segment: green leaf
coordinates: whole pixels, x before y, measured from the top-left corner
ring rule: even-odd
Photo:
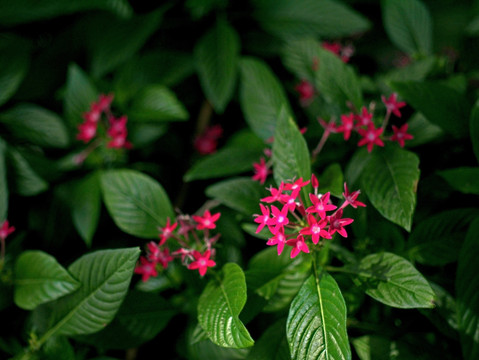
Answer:
[[[140,253],[140,248],[132,248],[98,251],[83,256],[70,265],[68,269],[72,276],[79,280],[82,286],[75,292],[46,305],[51,315],[50,327],[39,341],[44,341],[53,335],[64,335],[69,336],[93,333],[102,329],[111,321],[116,314],[127,292],[134,269]]]
[[[80,283],[73,278],[56,260],[53,256],[40,251],[24,251],[17,259],[15,265],[15,281],[14,298],[15,304],[23,309],[31,310],[43,303],[56,299],[73,292],[80,287]]]
[[[413,147],[421,145],[432,142],[439,139],[444,135],[444,131],[438,126],[430,122],[422,113],[417,112],[413,114],[408,122],[408,133],[413,135],[413,139],[407,141],[405,144],[408,147]]]
[[[225,205],[246,215],[251,216],[258,211],[258,206],[259,200],[264,194],[264,187],[250,178],[233,178],[211,185],[206,188],[205,192],[207,196],[215,199]]]
[[[277,321],[267,328],[252,348],[246,360],[291,360],[291,357],[286,336],[286,323],[285,319]]]
[[[437,266],[442,266],[457,261],[459,255],[459,251],[463,243],[467,229],[470,223],[475,217],[479,216],[479,210],[474,208],[463,208],[444,211],[430,216],[418,224],[413,230],[408,240],[408,253],[410,258],[422,264]]]
[[[472,142],[473,150],[477,160],[479,161],[479,101],[477,101],[474,106],[471,112],[469,123],[469,131],[471,142]]]
[[[337,197],[341,197],[344,189],[344,177],[342,172],[341,167],[338,163],[333,163],[326,168],[318,177],[318,181],[319,185],[318,192],[323,194],[329,191],[333,195]]]
[[[283,181],[302,178],[305,181],[311,179],[311,165],[309,152],[306,141],[300,132],[296,124],[284,107],[283,107],[278,115],[277,125],[274,137],[273,148],[273,173],[275,181],[278,185]],[[304,195],[308,188],[303,188]]]
[[[241,77],[240,88],[240,102],[243,113],[248,124],[255,134],[264,140],[268,139],[275,134],[276,119],[281,108],[285,106],[288,114],[292,114],[285,92],[278,79],[266,64],[260,60],[253,58],[243,58],[240,62]]]
[[[467,167],[456,168],[447,170],[439,171],[438,174],[448,182],[450,186],[456,190],[461,192],[465,194],[474,194],[479,195],[479,185],[478,181],[479,175],[479,168]]]
[[[211,341],[218,345],[225,347],[241,348],[253,346],[254,342],[248,331],[239,319],[239,315],[246,302],[246,284],[244,274],[240,267],[234,263],[227,263],[223,268],[219,278],[209,282],[200,297],[198,304],[198,320],[201,326],[207,333]]]
[[[420,172],[418,168],[419,163],[419,159],[414,153],[401,149],[396,146],[387,146],[389,147],[372,152],[369,160],[363,171],[361,178],[362,182],[362,187],[367,195],[371,203],[384,217],[410,231],[416,202],[416,190]]]
[[[214,153],[198,160],[187,172],[184,177],[184,180],[188,182],[193,180],[206,179],[233,175],[245,172],[252,172],[254,168],[253,163],[258,162],[262,154],[262,148],[251,147],[247,148],[236,146],[231,146],[229,147],[225,147]]]
[[[218,113],[222,113],[231,99],[235,87],[237,74],[240,48],[240,43],[239,36],[231,26],[224,20],[218,20],[216,24],[207,34],[200,38],[194,50],[194,55],[201,86],[207,98]]]
[[[440,82],[431,81],[417,82],[409,81],[407,82],[391,82],[390,86],[401,95],[408,104],[421,113],[432,123],[440,127],[449,135],[456,138],[459,138],[468,136],[469,126],[469,111],[470,107],[466,99],[463,94],[450,86]]]
[[[351,359],[351,353],[346,330],[346,305],[339,288],[332,276],[326,273],[310,275],[291,304],[287,321],[287,336],[293,360],[318,359]]]
[[[98,99],[98,92],[93,84],[86,74],[75,64],[71,64],[68,69],[65,94],[64,95],[64,104],[63,102],[65,116],[72,126],[73,128],[84,121],[82,115],[90,110],[90,105]]]
[[[8,206],[9,194],[7,181],[6,164],[5,158],[6,152],[6,145],[4,141],[0,138],[0,222],[6,220],[8,212]]]
[[[286,0],[261,0],[253,2],[256,8],[255,16],[266,31],[283,38],[289,38],[293,37],[297,38],[309,36],[336,38],[347,36],[366,31],[370,26],[369,21],[361,15],[339,1],[329,0],[316,1],[314,0],[297,0],[293,2]]]
[[[72,195],[71,212],[74,226],[88,247],[91,247],[92,240],[98,225],[101,207],[101,197],[100,178],[98,173],[93,173],[93,174],[76,182],[72,190]]]
[[[479,293],[477,290],[479,287],[479,278],[477,277],[478,267],[479,245],[477,240],[479,237],[479,220],[475,220],[470,227],[463,245],[460,252],[456,276],[456,296],[459,331],[464,359],[469,360],[477,359],[479,356],[479,343],[477,337],[479,330]]]
[[[402,308],[430,308],[434,307],[435,294],[431,287],[426,280],[410,262],[400,256],[387,252],[368,255],[360,261],[358,271],[359,280],[366,289],[366,294],[380,302],[393,307]]]
[[[360,360],[365,360],[394,359],[397,353],[396,344],[389,339],[378,336],[372,336],[368,335],[366,336],[362,336],[358,338],[353,339],[352,343]]]
[[[99,78],[110,72],[137,53],[156,29],[157,29],[161,21],[166,8],[164,7],[144,15],[137,15],[127,19],[122,19],[115,16],[101,14],[96,17],[91,19],[88,30],[88,44],[91,54],[91,65],[92,73],[94,78]]]
[[[31,46],[29,42],[21,38],[14,36],[2,34],[2,38],[0,40],[0,105],[4,104],[16,91],[27,73],[30,63],[30,56]],[[0,4],[0,20],[3,14],[2,9],[1,11],[2,4]]]
[[[10,25],[26,23],[40,20],[53,18],[58,16],[70,14],[77,12],[96,9],[101,10],[106,10],[110,11],[118,16],[126,17],[130,16],[133,12],[127,0],[72,0],[65,2],[62,0],[51,0],[39,2],[35,0],[18,0],[15,3],[7,2],[0,2],[0,24],[5,25]]]
[[[165,225],[167,217],[173,219],[174,213],[168,197],[163,188],[160,184],[150,177],[137,171],[131,170],[111,170],[104,172],[101,176],[101,184],[104,202],[109,212],[117,226],[126,233],[143,238],[157,238],[158,234],[158,227]]]
[[[155,294],[138,291],[133,291],[128,293],[113,321],[106,327],[97,333],[80,337],[76,339],[105,349],[126,349],[136,347],[152,339],[161,331],[166,327],[171,318],[175,315],[175,311],[168,303],[165,299]]]
[[[43,180],[32,168],[26,159],[22,155],[22,154],[13,148],[9,147],[7,150],[7,162],[9,170],[9,176],[12,180],[11,184],[13,184],[13,191],[23,196],[34,196],[48,189],[48,183]]]
[[[66,337],[62,336],[53,336],[48,340],[42,348],[40,358],[43,360],[76,360],[74,349]]]
[[[432,51],[432,24],[431,17],[428,10],[420,0],[383,0],[382,4],[383,20],[386,31],[392,42],[401,50],[409,54],[414,54],[418,53],[425,54],[430,54]]]
[[[163,85],[150,85],[137,94],[133,100],[129,114],[132,117],[136,120],[145,121],[173,121],[188,120],[189,115],[186,109],[173,92]]]
[[[361,86],[359,80],[352,67],[342,62],[340,58],[334,54],[322,48],[319,42],[314,39],[303,39],[288,42],[283,50],[283,64],[300,79],[306,79],[314,85],[321,95],[330,103],[340,106],[342,110],[348,111],[347,103],[352,102],[359,109],[363,105]],[[313,65],[316,61],[319,65],[316,71],[313,70]]]
[[[44,147],[65,148],[69,143],[69,138],[67,130],[61,118],[57,114],[33,104],[20,104],[9,110],[0,114],[0,123],[3,123],[14,136],[21,140],[25,140]]]

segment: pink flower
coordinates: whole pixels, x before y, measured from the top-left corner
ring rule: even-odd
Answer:
[[[126,115],[119,118],[114,118],[112,115],[109,119],[109,127],[107,133],[111,138],[110,142],[107,145],[107,147],[112,148],[124,148],[128,149],[132,147],[131,143],[126,140],[127,135],[127,131],[126,124],[128,120]]]
[[[161,233],[159,236],[160,238],[159,246],[163,245],[166,241],[168,239],[171,237],[173,232],[176,228],[178,224],[177,222],[174,223],[170,225],[170,219],[168,216],[167,221],[165,227],[161,228],[161,227],[158,228]]]
[[[170,253],[168,248],[163,248],[165,249],[160,249],[159,253],[157,255],[157,262],[161,264],[164,269],[165,267],[165,270],[168,266],[168,263],[174,260],[172,256],[170,256]]]
[[[194,141],[194,148],[202,155],[212,154],[212,153],[216,152],[217,147],[218,143],[217,140],[221,137],[223,133],[223,129],[220,125],[216,125],[207,128],[204,132],[196,137]]]
[[[340,56],[341,48],[341,44],[337,42],[329,42],[325,41],[321,44],[323,48],[333,53],[338,56]]]
[[[344,190],[343,194],[342,194],[345,199],[346,206],[348,204],[352,206],[353,208],[357,208],[357,206],[366,207],[366,205],[365,204],[361,202],[356,200],[360,193],[360,190],[357,190],[351,193],[350,194],[346,184],[345,182],[344,185]]]
[[[121,148],[130,149],[132,148],[132,144],[128,141],[126,139],[127,134],[125,133],[119,133],[108,142],[107,147],[110,148],[114,148],[119,149]]]
[[[212,260],[210,258],[210,254],[211,254],[210,250],[205,251],[204,255],[195,250],[194,252],[193,250],[193,256],[195,260],[190,265],[189,263],[188,269],[193,270],[198,269],[201,276],[204,276],[207,271],[208,267],[212,267],[216,266],[216,263]]]
[[[382,141],[380,137],[383,132],[383,128],[375,128],[373,124],[369,128],[365,129],[359,129],[358,131],[361,136],[363,136],[363,138],[358,142],[358,146],[368,145],[367,146],[368,152],[371,152],[375,144],[376,145],[383,147],[384,146],[384,142]]]
[[[332,235],[336,232],[337,232],[341,235],[346,238],[348,236],[346,231],[343,227],[350,224],[355,220],[348,218],[342,218],[342,213],[343,213],[342,209],[339,209],[336,213],[331,216],[328,216],[329,226],[329,231],[330,235]]]
[[[372,125],[372,120],[373,114],[368,111],[366,107],[363,106],[360,114],[355,115],[355,117],[358,121],[357,127],[368,127]]]
[[[319,238],[322,237],[327,239],[331,239],[331,236],[328,231],[324,230],[324,228],[326,225],[326,221],[323,220],[317,221],[313,215],[308,215],[308,224],[309,226],[302,229],[299,233],[303,235],[311,235],[313,244],[317,244],[319,242]]]
[[[0,238],[1,240],[5,240],[7,237],[8,236],[15,231],[15,227],[11,226],[9,226],[9,221],[7,220],[5,220],[0,228]]]
[[[322,41],[322,47],[338,56],[345,63],[347,63],[354,52],[354,47],[351,45],[347,45],[343,46],[338,42],[328,42],[324,41],[323,43]]]
[[[294,89],[298,92],[300,101],[304,106],[310,103],[310,102],[314,96],[314,88],[312,84],[306,80],[303,79],[300,83],[296,85]]]
[[[341,121],[342,123],[337,129],[338,132],[342,132],[345,140],[347,141],[350,138],[351,132],[354,128],[354,124],[355,116],[352,112],[348,115],[341,115]]]
[[[329,121],[331,122],[327,123],[323,120],[324,119],[318,118],[318,121],[323,128],[324,128],[325,132],[333,133],[337,133],[338,132],[337,127],[334,121]]]
[[[95,137],[97,130],[97,123],[95,122],[87,121],[77,126],[78,127],[79,133],[78,133],[76,138],[86,143],[87,143],[92,139]]]
[[[269,239],[266,244],[270,246],[277,245],[277,251],[278,255],[281,255],[287,240],[287,238],[284,233],[284,229],[280,229],[279,231],[274,234],[274,236]]]
[[[293,190],[291,194],[282,194],[280,198],[280,201],[285,204],[288,208],[288,210],[293,212],[296,208],[297,204],[296,199],[299,194],[300,190],[298,187]]]
[[[260,200],[267,203],[272,203],[276,201],[279,201],[282,195],[284,184],[282,181],[278,189],[271,187],[269,189],[271,196],[266,197],[261,199]]]
[[[399,109],[407,105],[406,104],[405,102],[397,102],[397,93],[392,93],[388,99],[383,95],[382,94],[381,98],[386,107],[388,114],[392,113],[398,117],[401,117],[401,113],[400,113]]]
[[[311,179],[311,184],[314,189],[317,189],[319,187],[319,183],[317,178],[315,174],[312,174]]]
[[[326,218],[326,212],[329,211],[334,210],[338,207],[332,204],[329,204],[330,194],[330,192],[328,192],[324,194],[319,198],[315,195],[314,194],[310,194],[310,199],[313,205],[307,208],[306,212],[310,214],[316,213],[320,216],[321,220]]]
[[[97,123],[100,119],[102,112],[102,110],[98,104],[94,103],[92,103],[89,111],[83,114],[83,117],[86,122],[90,122]]]
[[[97,105],[101,112],[106,111],[109,109],[114,97],[114,95],[112,94],[104,95],[106,94],[101,94],[99,97],[99,99]]]
[[[408,128],[408,124],[406,123],[399,128],[393,125],[392,127],[394,134],[390,137],[391,141],[397,141],[402,148],[405,144],[405,140],[409,140],[414,139],[412,135],[407,133]]]
[[[154,277],[158,276],[158,273],[156,269],[156,263],[151,262],[146,258],[142,256],[140,258],[140,264],[137,264],[134,270],[134,273],[138,274],[142,274],[142,281],[145,282],[152,276]]]
[[[256,231],[256,233],[259,233],[269,221],[270,212],[269,208],[259,203],[262,214],[263,215],[260,215],[256,214],[252,216],[255,216],[254,222],[258,223],[259,225]]]
[[[289,223],[289,220],[287,216],[288,214],[288,204],[284,205],[281,211],[275,206],[273,204],[271,207],[273,218],[269,219],[267,223],[268,226],[274,226],[273,230],[270,231],[274,234],[275,234],[282,229],[283,229],[283,227]]]
[[[209,210],[206,210],[203,215],[201,218],[201,216],[193,215],[192,217],[197,223],[196,229],[198,230],[207,229],[213,229],[217,228],[215,223],[219,218],[221,214],[219,213],[212,215],[211,214]]]
[[[301,251],[305,253],[309,253],[309,249],[302,235],[299,235],[297,238],[288,240],[286,244],[293,247],[291,251],[290,257],[293,258],[297,256]]]
[[[302,177],[301,177],[293,183],[288,183],[284,185],[284,190],[291,190],[296,191],[294,190],[299,190],[310,183],[310,180],[305,181],[304,182]]]
[[[271,172],[266,163],[265,164],[265,160],[262,156],[259,163],[254,163],[253,165],[255,174],[252,177],[252,179],[260,182],[260,184],[264,184],[268,176]]]
[[[193,260],[194,259],[192,254],[193,252],[194,251],[184,248],[180,248],[180,249],[172,253],[174,254],[171,255],[180,255],[181,257],[182,262],[185,262],[186,257],[187,258],[191,260]]]

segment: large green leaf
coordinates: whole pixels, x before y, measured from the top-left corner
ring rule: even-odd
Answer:
[[[93,84],[86,74],[76,64],[72,64],[68,67],[66,86],[63,105],[65,116],[72,126],[75,126],[83,122],[83,114],[89,111],[91,103],[97,100],[98,96],[98,92]]]
[[[253,346],[254,342],[244,325],[238,317],[246,302],[246,285],[244,273],[240,267],[234,263],[227,263],[223,268],[218,278],[210,281],[202,293],[198,303],[198,320],[200,325],[207,333],[211,341],[218,345],[225,347],[241,348]]]
[[[108,211],[119,228],[129,234],[144,238],[156,238],[158,235],[158,227],[163,226],[166,222],[167,217],[173,219],[174,213],[167,195],[161,185],[149,176],[134,170],[113,170],[104,172],[101,176],[101,184],[104,201]]]
[[[408,130],[407,132],[413,136],[413,139],[407,141],[405,145],[409,148],[424,144],[429,143],[440,138],[444,135],[444,130],[440,127],[434,124],[427,119],[422,113],[416,112],[411,117],[408,122]]]
[[[291,353],[292,359],[297,360],[319,359],[328,360],[351,359],[351,352],[346,329],[346,306],[341,291],[332,276],[326,273],[319,274],[315,273],[306,280],[291,305],[287,321],[287,336]]]
[[[368,255],[360,261],[358,268],[351,267],[352,271],[357,270],[360,283],[366,288],[366,294],[383,303],[390,306],[400,308],[429,308],[434,307],[435,294],[431,287],[426,280],[410,262],[400,256],[390,253],[386,252]]]
[[[442,128],[447,134],[457,138],[469,136],[469,113],[470,107],[466,99],[462,93],[456,89],[442,82],[428,81],[417,82],[413,81],[403,82],[398,82],[392,81],[390,85],[407,103],[420,112],[432,123]]]
[[[0,221],[5,221],[7,216],[8,210],[8,204],[9,194],[7,181],[6,164],[5,158],[6,152],[6,145],[4,141],[0,137]]]
[[[460,249],[463,243],[467,229],[470,223],[475,217],[479,216],[479,209],[473,208],[447,210],[430,216],[418,224],[413,230],[408,240],[408,251],[410,258],[420,263],[433,266],[440,266],[457,261]]]
[[[40,339],[40,343],[53,335],[65,335],[69,336],[93,333],[102,329],[114,318],[127,292],[136,263],[140,253],[140,248],[132,248],[109,250],[103,250],[84,255],[69,266],[68,270],[73,277],[79,280],[82,286],[75,292],[46,305],[47,309],[40,310],[50,312],[51,318],[48,329]]]
[[[320,1],[312,0],[297,0],[293,2],[286,0],[259,0],[254,2],[256,9],[255,16],[258,20],[264,29],[273,34],[284,38],[312,36],[319,36],[335,38],[347,36],[366,31],[370,26],[369,21],[361,15],[348,7],[339,1],[331,0],[324,0]]]
[[[291,360],[291,357],[286,336],[286,323],[284,318],[272,324],[269,328],[268,327],[254,345],[246,360]]]
[[[71,0],[67,2],[60,0],[49,0],[39,2],[35,0],[18,0],[14,2],[0,2],[0,24],[5,25],[11,25],[31,22],[55,17],[93,9],[104,10],[110,11],[118,16],[125,17],[130,16],[133,12],[130,5],[127,0]]]
[[[222,113],[232,97],[236,82],[238,67],[238,59],[240,48],[240,43],[239,36],[231,26],[224,20],[218,20],[215,26],[205,35],[199,40],[194,50],[194,53],[198,74],[202,88],[207,98],[218,113]]]
[[[3,123],[14,136],[21,140],[25,140],[44,147],[50,147],[63,148],[67,146],[69,142],[69,138],[67,130],[62,120],[55,113],[33,104],[20,104],[9,110],[0,114],[0,123]]]
[[[479,220],[475,220],[471,225],[463,245],[460,252],[456,277],[456,295],[458,322],[463,355],[465,360],[471,360],[479,358],[479,343],[478,339],[479,329],[479,293],[477,290],[479,287],[479,278],[477,274],[479,270],[479,265],[477,260],[479,255],[479,245],[478,241],[479,235]]]
[[[173,92],[163,85],[150,85],[142,90],[134,97],[133,102],[129,111],[128,114],[136,120],[147,121],[171,121],[188,120],[189,115],[186,109]]]
[[[283,107],[278,115],[277,125],[274,137],[273,148],[273,173],[275,181],[278,185],[283,181],[301,178],[305,181],[311,179],[311,165],[309,151],[307,144],[296,124],[284,107]],[[303,188],[305,193],[307,188]]]
[[[74,226],[84,241],[87,246],[91,246],[93,236],[98,225],[101,207],[101,193],[99,173],[94,173],[89,176],[82,179],[75,183],[73,187],[71,199],[71,213]]]
[[[368,162],[364,169],[361,177],[362,183],[362,187],[373,205],[384,217],[410,231],[416,202],[416,190],[420,172],[418,167],[419,163],[419,159],[414,153],[401,149],[396,146],[389,146],[384,149],[380,149],[372,153]]]
[[[317,40],[309,38],[287,42],[283,50],[282,58],[286,67],[300,79],[305,79],[314,84],[319,93],[329,102],[338,106],[344,111],[349,111],[347,105],[348,101],[355,105],[359,109],[363,103],[362,98],[361,85],[357,76],[351,66],[343,63],[339,57],[329,51],[322,48]],[[317,70],[313,70],[313,65],[316,61],[319,64]]]
[[[29,163],[22,154],[13,148],[9,147],[7,150],[7,161],[8,167],[11,172],[9,172],[9,179],[12,179],[13,191],[24,196],[34,196],[48,189],[48,183],[44,180],[34,171]]]
[[[469,130],[471,142],[472,142],[473,150],[477,160],[479,161],[479,101],[477,101],[474,106],[471,112],[469,123]]]
[[[175,315],[175,310],[170,306],[166,300],[156,294],[139,291],[131,291],[127,295],[113,321],[106,327],[102,330],[94,334],[79,337],[78,340],[106,349],[125,349],[137,347],[143,343],[150,340],[166,327],[171,318]]]
[[[258,210],[258,204],[260,199],[264,193],[264,187],[250,178],[246,178],[234,178],[222,181],[206,188],[205,192],[208,197],[211,197],[223,204],[246,215],[251,216]]]
[[[450,186],[459,191],[466,194],[474,194],[479,195],[479,184],[478,180],[479,176],[479,167],[462,167],[440,171],[439,174],[442,177],[448,182]]]
[[[248,124],[255,134],[264,140],[268,139],[275,134],[276,119],[282,106],[286,106],[286,110],[288,114],[292,113],[289,106],[285,92],[278,79],[272,72],[268,66],[260,60],[253,58],[243,58],[240,62],[241,77],[240,88],[240,102],[243,113]]]
[[[27,310],[31,310],[43,303],[59,298],[72,292],[79,288],[81,284],[77,281],[58,263],[54,257],[41,251],[25,251],[17,258],[14,271],[15,279],[14,299],[17,306]]]
[[[119,65],[127,60],[137,53],[156,29],[161,21],[165,9],[164,7],[154,11],[150,12],[144,15],[137,15],[127,19],[123,19],[103,13],[91,19],[87,30],[88,36],[88,44],[91,54],[91,68],[93,77],[97,78],[101,77],[115,69]]]
[[[386,31],[390,39],[398,48],[407,53],[412,54],[418,53],[427,54],[431,53],[432,49],[432,21],[428,10],[420,0],[383,0],[382,4],[383,20]]]
[[[30,43],[23,39],[13,36],[6,36],[3,34],[0,40],[0,106],[4,103],[15,93],[25,76],[29,67],[30,61],[30,51],[31,47]],[[9,2],[2,3],[0,5],[0,20],[3,14],[1,7]]]

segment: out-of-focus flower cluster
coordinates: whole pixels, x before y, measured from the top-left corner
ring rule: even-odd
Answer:
[[[180,258],[182,264],[191,270],[198,270],[201,276],[205,275],[209,267],[214,267],[216,264],[214,260],[216,253],[214,246],[221,234],[211,235],[210,230],[216,229],[216,221],[221,217],[220,213],[211,214],[209,210],[205,210],[202,216],[194,215],[179,215],[173,224],[168,217],[165,227],[159,227],[159,242],[150,241],[147,245],[147,252],[146,256],[141,256],[140,260],[135,269],[135,273],[142,275],[142,280],[147,281],[151,276],[156,277],[162,270],[167,268],[169,263],[176,258]],[[178,249],[174,251],[170,251],[170,249]]]
[[[278,188],[269,187],[270,195],[261,199],[260,207],[261,213],[254,215],[254,221],[259,224],[256,231],[257,234],[264,228],[268,229],[272,236],[268,240],[266,244],[272,246],[277,246],[278,256],[283,252],[285,245],[291,247],[291,258],[296,257],[300,252],[309,253],[311,244],[321,246],[325,239],[331,239],[333,234],[337,232],[344,237],[348,235],[344,227],[355,221],[350,218],[343,218],[343,209],[349,205],[355,208],[359,206],[367,206],[356,199],[361,191],[349,192],[346,183],[344,184],[343,203],[338,207],[331,202],[330,193],[318,194],[319,183],[314,174],[311,179],[304,181],[301,177],[295,181],[281,182]],[[308,194],[311,205],[307,206],[303,201],[300,195],[302,189],[311,183],[314,192]]]

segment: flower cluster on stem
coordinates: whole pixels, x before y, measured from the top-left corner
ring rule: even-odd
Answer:
[[[349,205],[355,208],[359,206],[367,206],[356,199],[361,191],[350,192],[344,183],[343,203],[338,207],[330,201],[330,193],[318,194],[318,180],[313,174],[311,180],[304,181],[302,177],[294,181],[281,182],[278,188],[270,187],[269,190],[271,195],[261,199],[266,205],[260,203],[261,214],[254,214],[254,220],[258,225],[256,233],[266,228],[272,235],[265,244],[277,247],[278,256],[282,253],[285,246],[291,247],[290,257],[294,259],[300,252],[309,253],[311,244],[322,246],[325,239],[331,239],[333,234],[337,232],[344,237],[348,236],[344,227],[350,224],[355,220],[348,218],[343,218],[343,209]],[[311,205],[307,206],[303,201],[300,195],[301,190],[311,182],[313,192],[308,194]]]
[[[189,269],[199,271],[200,276],[204,276],[209,268],[216,265],[214,259],[216,252],[214,246],[221,234],[211,235],[210,230],[216,229],[216,221],[221,217],[220,213],[211,214],[210,210],[205,210],[203,215],[179,215],[173,223],[169,217],[164,227],[158,227],[160,240],[157,242],[152,241],[147,244],[146,256],[141,256],[140,260],[135,269],[135,274],[142,274],[142,281],[147,281],[151,276],[156,277],[162,270],[167,268],[169,263],[176,258],[181,259],[181,263]],[[170,248],[176,250],[171,252]]]

